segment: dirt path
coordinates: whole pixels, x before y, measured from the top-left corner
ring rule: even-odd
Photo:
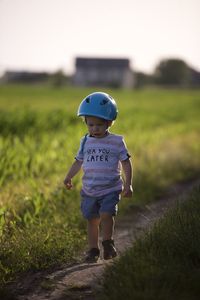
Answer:
[[[27,278],[24,283],[19,284],[16,290],[19,291],[17,299],[20,300],[70,300],[74,299],[91,300],[95,300],[95,291],[100,285],[100,280],[103,272],[106,265],[112,263],[112,261],[107,261],[101,260],[95,264],[77,263],[70,266],[69,265],[60,270],[55,271],[46,275],[37,273],[34,278]],[[145,206],[145,208],[133,211],[128,215],[120,219],[120,218],[116,220],[115,238],[115,243],[118,250],[119,254],[132,245],[132,244],[138,235],[153,224],[155,220],[161,217],[169,207],[171,207],[175,202],[175,198],[186,194],[195,186],[200,185],[200,180],[196,180],[194,181],[175,185],[168,191],[167,195],[155,203]],[[40,278],[40,284],[38,284],[38,278]]]

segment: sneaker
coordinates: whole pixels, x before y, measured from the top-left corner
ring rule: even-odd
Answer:
[[[88,263],[93,263],[97,262],[100,256],[100,250],[97,248],[91,248],[88,252],[86,257],[85,258],[85,262]]]
[[[105,260],[111,259],[117,256],[117,252],[114,244],[114,241],[110,239],[111,240],[106,240],[102,242],[103,247],[104,251],[103,256]]]

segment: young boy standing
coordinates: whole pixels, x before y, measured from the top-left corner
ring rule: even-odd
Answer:
[[[122,136],[110,133],[109,128],[116,118],[118,113],[116,104],[113,98],[105,93],[97,92],[89,95],[82,101],[79,107],[77,115],[85,117],[85,122],[88,129],[88,133],[81,141],[79,150],[71,167],[64,181],[66,188],[70,190],[72,187],[72,179],[79,171],[82,166],[84,174],[82,179],[81,202],[81,208],[83,216],[88,220],[88,236],[89,250],[86,258],[86,262],[96,262],[99,258],[100,254],[99,245],[99,227],[101,223],[102,232],[103,258],[107,260],[116,256],[117,254],[113,239],[114,223],[114,217],[117,212],[117,205],[120,199],[121,191],[124,197],[131,197],[133,192],[132,189],[132,167],[129,154]],[[125,176],[124,184],[121,175],[121,165]]]

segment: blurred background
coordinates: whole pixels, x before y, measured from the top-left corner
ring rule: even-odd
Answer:
[[[191,86],[200,86],[200,4],[199,0],[154,0],[150,1],[144,0],[139,1],[135,0],[104,0],[100,1],[94,0],[0,0],[0,70],[1,82],[44,82],[49,81],[58,86],[68,83],[83,86],[105,86],[131,88],[158,84],[162,85]]]
[[[5,297],[5,286],[22,272],[45,269],[73,262],[87,243],[85,222],[80,212],[81,171],[73,180],[73,190],[69,192],[64,188],[63,180],[79,148],[80,140],[86,133],[87,129],[81,119],[77,117],[77,109],[82,99],[96,90],[107,92],[116,100],[119,110],[119,116],[110,130],[123,135],[132,156],[134,171],[133,189],[135,195],[128,201],[120,201],[120,215],[129,211],[137,212],[139,208],[144,207],[166,195],[180,183],[184,186],[200,178],[200,46],[200,0],[194,0],[30,0],[0,0],[0,259],[0,299],[16,299],[16,289],[14,297]],[[179,285],[180,295],[179,299],[193,299],[190,292],[199,288],[199,257],[200,242],[194,247],[199,231],[199,214],[195,219],[198,226],[195,232],[186,214],[181,218],[175,218],[185,225],[182,235],[169,226],[168,232],[177,234],[172,242],[168,242],[164,233],[164,256],[158,274],[158,281],[149,279],[149,273],[143,272],[143,253],[141,270],[150,285],[155,282],[155,298],[166,293],[166,300],[174,298],[174,285],[178,289],[178,283],[161,286],[161,294],[157,289],[163,269],[163,263],[171,261],[166,255],[172,248],[177,254],[170,257],[182,257],[178,251],[180,247],[188,273],[183,277],[181,260],[180,276],[174,270],[174,263],[165,278],[183,278]],[[136,286],[141,286],[148,299],[150,294],[142,279]],[[198,210],[191,202],[191,209],[186,209],[193,218]],[[178,236],[191,237],[188,242],[177,240],[178,246],[173,242]],[[188,283],[188,294],[181,295]],[[188,263],[188,259],[194,262],[194,268]],[[153,270],[151,265],[145,270]],[[171,288],[173,297],[168,293]],[[117,292],[119,286],[117,279]]]

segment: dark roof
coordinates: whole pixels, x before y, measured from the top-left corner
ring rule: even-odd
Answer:
[[[9,81],[32,81],[43,80],[48,79],[49,75],[48,73],[44,72],[38,72],[20,71],[6,71],[4,75],[4,80]]]
[[[129,66],[129,59],[124,59],[106,58],[85,58],[77,57],[76,60],[76,67],[97,67],[95,68],[104,67],[119,67],[128,68]]]

